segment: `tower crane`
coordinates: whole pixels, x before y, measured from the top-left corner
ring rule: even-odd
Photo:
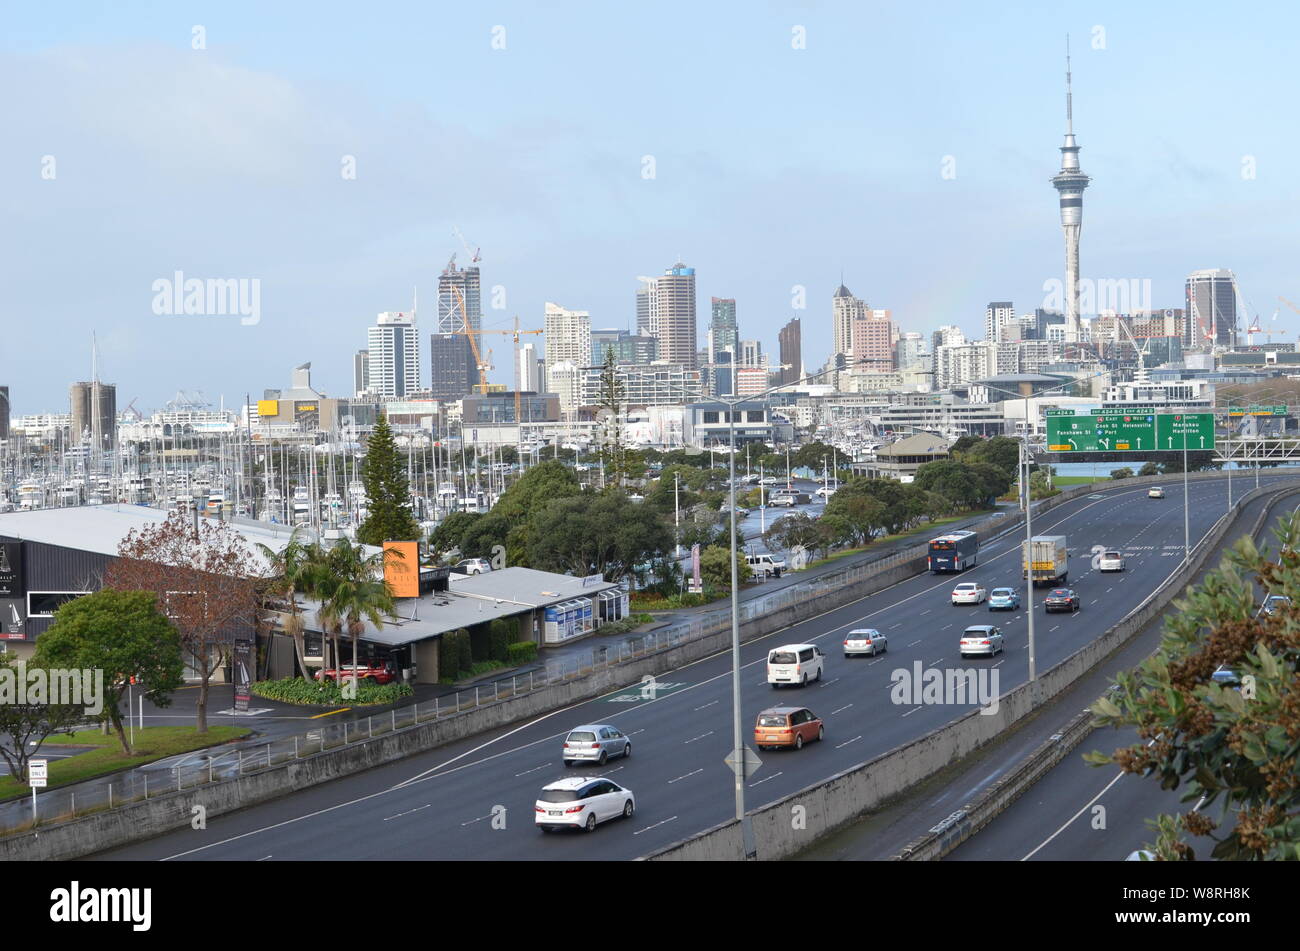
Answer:
[[[471,255],[470,246],[458,227],[453,226],[453,234],[460,242],[465,251],[467,257],[470,257],[470,265],[477,264],[481,259],[480,252],[482,248],[476,248]]]

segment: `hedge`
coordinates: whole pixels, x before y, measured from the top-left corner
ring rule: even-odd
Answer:
[[[357,683],[357,696],[353,698],[343,698],[343,685],[291,677],[278,680],[256,682],[250,687],[253,694],[270,700],[299,705],[365,705],[391,703],[413,695],[413,689],[408,685],[394,682],[382,686],[363,679]]]
[[[512,666],[518,666],[536,660],[538,651],[537,644],[531,641],[509,643],[507,651],[507,665]]]

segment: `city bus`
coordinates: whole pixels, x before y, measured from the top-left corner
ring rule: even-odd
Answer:
[[[929,542],[928,569],[933,573],[959,572],[977,563],[978,539],[976,532],[966,531],[957,531],[934,538]]]

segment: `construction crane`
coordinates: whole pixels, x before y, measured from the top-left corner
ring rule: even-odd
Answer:
[[[467,257],[470,257],[470,265],[477,264],[481,259],[480,252],[482,248],[477,248],[471,253],[469,244],[459,229],[460,228],[453,226],[453,234],[460,242],[465,251]]]
[[[520,330],[519,317],[515,316],[513,329],[472,329],[468,323],[467,309],[461,289],[453,285],[452,290],[456,296],[462,315],[462,328],[454,332],[467,336],[470,343],[474,361],[479,373],[479,381],[476,385],[480,394],[486,394],[488,385],[485,375],[495,367],[491,363],[491,350],[487,350],[487,360],[483,358],[477,337],[487,334],[507,335],[511,337],[515,348],[515,356],[516,370],[519,365],[518,347],[521,335],[531,335],[542,334],[544,330]],[[519,421],[521,406],[519,387],[515,385],[516,420]]]

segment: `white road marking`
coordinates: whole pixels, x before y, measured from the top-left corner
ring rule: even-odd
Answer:
[[[749,784],[749,788],[753,788],[772,779],[776,778],[783,774],[783,772],[778,772],[757,782]]]
[[[697,712],[706,708],[713,705],[720,703],[720,699],[718,699],[694,708],[693,712]]]
[[[515,778],[526,775],[546,768],[554,764],[548,762],[533,768],[515,774]]]
[[[922,642],[919,638],[918,640],[912,642],[907,645],[907,647],[915,646],[916,645]]]
[[[835,746],[836,749],[838,749],[848,745],[862,738],[862,736],[858,735],[849,740]]]
[[[903,713],[901,716],[905,718],[916,712],[922,707],[916,706],[911,710],[906,713]]]
[[[832,710],[830,715],[834,715],[847,709],[853,705],[853,703],[850,703],[835,710]]]
[[[700,768],[693,771],[668,782],[668,784],[673,784],[692,776],[704,772],[703,768]]]
[[[714,734],[717,731],[710,731],[708,732],[684,741],[687,744],[692,743],[698,740]]]
[[[391,816],[387,817],[382,821],[386,822],[394,819],[399,818],[431,807],[431,803]]]
[[[677,815],[669,818],[645,828],[636,831],[632,834],[637,835],[649,831],[677,819]]]

